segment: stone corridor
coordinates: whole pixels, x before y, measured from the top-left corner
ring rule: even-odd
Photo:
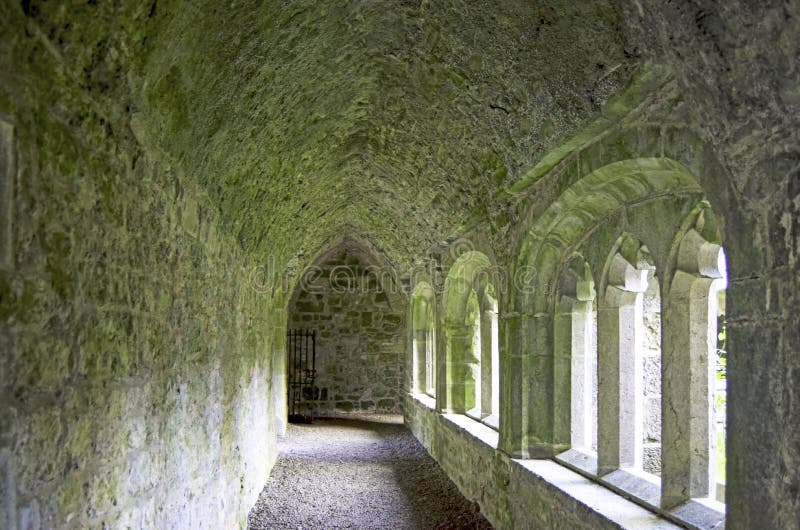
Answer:
[[[497,529],[800,530],[800,0],[0,0],[0,530],[240,529],[253,524],[305,515],[308,526],[330,526],[352,515],[392,518],[391,525],[419,527],[470,516],[473,505]],[[341,444],[306,442],[328,458],[315,460],[282,442],[315,431],[287,424],[292,416],[400,415],[414,440],[397,424],[330,430]],[[315,478],[285,475],[294,464],[341,482],[342,495],[317,494]],[[386,483],[393,504],[380,511],[373,480]],[[368,465],[344,450],[344,434],[371,459]],[[316,352],[293,356],[296,337],[310,338]],[[409,480],[424,470],[435,478]]]

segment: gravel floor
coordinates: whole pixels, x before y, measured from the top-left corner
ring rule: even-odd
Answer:
[[[402,423],[400,416],[371,417],[370,421],[347,419],[316,419],[313,425],[290,425],[285,439],[279,441],[279,457],[266,486],[248,517],[248,529],[302,528],[307,529],[342,528],[377,529],[457,529],[462,528],[491,529],[490,525],[477,511],[477,506],[464,499],[453,484]]]

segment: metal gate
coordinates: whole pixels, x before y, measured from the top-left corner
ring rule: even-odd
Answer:
[[[287,334],[287,384],[289,421],[295,423],[312,423],[313,402],[316,398],[314,382],[315,378],[316,344],[316,335],[315,330],[299,329],[288,329]]]

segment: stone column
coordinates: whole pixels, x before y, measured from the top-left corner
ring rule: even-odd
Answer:
[[[480,407],[480,418],[488,417],[492,412],[492,372],[493,368],[492,363],[492,313],[488,305],[481,310],[480,319],[480,402],[475,404]]]
[[[437,324],[435,336],[435,348],[436,354],[434,360],[436,366],[435,370],[436,376],[434,380],[434,384],[436,397],[436,411],[443,412],[449,407],[449,403],[447,383],[446,379],[448,370],[447,366],[449,362],[449,339],[443,310],[437,313],[436,322]]]
[[[435,328],[432,327],[426,330],[425,355],[425,387],[424,391],[435,395],[436,391],[436,337]],[[430,322],[434,322],[432,318]]]
[[[428,391],[428,373],[430,369],[429,361],[432,345],[430,341],[433,337],[431,333],[434,323],[432,301],[428,298],[418,294],[411,304],[411,321],[412,325],[411,342],[412,346],[411,365],[411,387],[414,392],[424,393]]]
[[[576,390],[575,380],[576,368],[572,365],[574,358],[574,353],[572,349],[573,323],[572,315],[575,299],[570,296],[562,296],[557,306],[553,320],[554,382],[554,439],[555,443],[564,445],[568,444],[575,445],[572,436],[575,432],[573,424],[578,416],[574,408],[575,402],[573,394]]]
[[[427,351],[428,346],[427,341],[428,330],[421,328],[416,328],[418,323],[414,322],[415,328],[413,332],[412,345],[412,387],[415,392],[425,392],[426,379]]]
[[[549,350],[540,348],[536,343],[549,342],[548,332],[552,322],[551,315],[531,315],[512,313],[503,316],[503,338],[506,353],[501,359],[503,374],[503,384],[501,391],[503,396],[500,420],[500,448],[514,458],[548,458],[552,456],[552,375],[552,354]]]
[[[473,345],[475,332],[474,326],[449,324],[446,328],[446,357],[444,379],[444,393],[442,403],[442,411],[446,413],[464,413],[475,407],[476,387],[478,383],[477,376],[474,372],[475,362]]]
[[[665,301],[662,348],[662,507],[670,508],[692,498],[714,496],[715,490],[714,384],[717,337],[717,290],[724,286],[724,257],[720,246],[706,242],[694,231],[690,231],[680,245],[678,265],[680,269],[675,274]]]
[[[613,259],[608,275],[608,286],[599,305],[597,321],[598,350],[598,472],[601,476],[622,467],[641,467],[643,443],[643,368],[641,348],[643,329],[643,293],[647,285],[647,271],[634,268],[618,254]]]
[[[591,350],[594,328],[591,324],[592,301],[575,301],[569,314],[570,328],[569,344],[571,353],[571,446],[591,449],[594,441],[593,430],[593,418],[597,411],[592,384],[592,370],[596,370],[596,362],[593,358],[595,354]]]

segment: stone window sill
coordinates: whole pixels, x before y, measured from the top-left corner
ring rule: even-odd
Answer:
[[[494,449],[497,449],[499,442],[499,435],[497,431],[479,421],[462,414],[456,414],[441,414],[444,419],[457,426],[476,439]]]
[[[418,392],[411,392],[410,394],[415,400],[429,409],[434,410],[436,409],[436,399],[430,395]]]
[[[493,414],[481,418],[481,412],[477,409],[471,409],[464,414],[471,419],[484,424],[495,430],[499,430],[499,415]]]
[[[569,467],[585,475],[592,477],[597,476],[597,460],[596,453],[583,449],[574,448],[566,451],[555,456],[556,461]]]
[[[627,528],[653,530],[676,530],[680,528],[701,528],[708,530],[722,527],[717,525],[707,525],[701,526],[685,522],[692,519],[680,511],[688,508],[680,508],[669,513],[649,506],[639,499],[635,499],[595,476],[596,468],[596,456],[587,451],[570,450],[559,455],[553,460],[527,459],[511,459],[512,464],[520,467],[523,474],[545,482],[565,495],[607,520],[617,524],[621,528]],[[497,450],[499,443],[499,433],[483,423],[460,413],[439,413],[441,418],[489,449]],[[423,396],[421,400],[419,395],[410,394],[419,405],[430,409]]]
[[[619,495],[613,491],[579,474],[556,462],[549,460],[513,460],[513,462],[540,479],[548,483],[579,503],[624,528],[630,528],[655,530],[678,529],[677,525]]]
[[[724,527],[725,507],[723,503],[710,499],[692,499],[670,510],[660,509],[660,479],[647,473],[632,469],[619,469],[601,477],[597,477],[597,461],[596,454],[590,451],[581,449],[571,449],[556,456],[555,461],[581,474],[588,479],[608,488],[612,491],[652,511],[685,527],[704,530]]]

